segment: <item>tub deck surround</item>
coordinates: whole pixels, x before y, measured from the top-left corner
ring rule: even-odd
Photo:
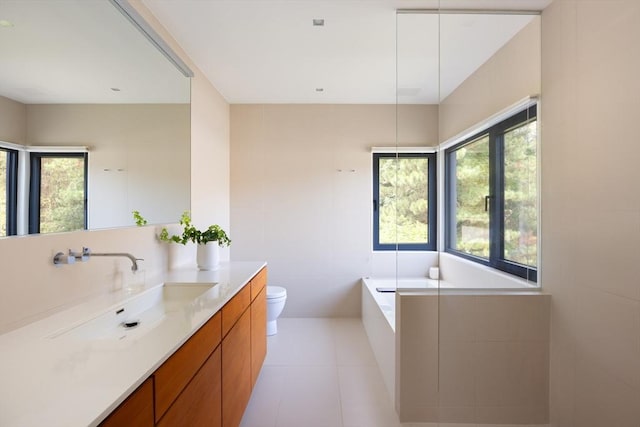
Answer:
[[[542,293],[539,288],[505,289],[503,282],[500,289],[480,289],[467,285],[438,288],[431,287],[438,282],[425,279],[378,279],[364,278],[362,282],[362,317],[364,326],[387,389],[402,422],[454,424],[514,424],[545,425],[549,419],[548,398],[549,374],[550,295]],[[376,287],[395,287],[399,290],[393,293],[379,293]]]
[[[396,292],[424,292],[428,291],[445,292],[449,291],[457,293],[464,292],[482,294],[520,292],[528,292],[538,294],[541,290],[536,284],[532,284],[518,278],[514,278],[510,281],[502,281],[498,283],[487,282],[482,280],[474,281],[455,282],[447,280],[437,280],[425,278],[373,278],[367,277],[363,279],[372,289],[380,288],[389,289],[395,289]]]
[[[233,262],[221,264],[220,269],[215,271],[198,271],[194,269],[179,269],[171,271],[164,278],[163,283],[188,284],[217,284],[207,290],[185,309],[167,313],[151,330],[140,336],[133,334],[122,340],[106,339],[92,339],[65,332],[101,314],[116,309],[123,302],[163,284],[149,285],[133,290],[122,290],[92,300],[0,336],[0,352],[2,356],[0,367],[0,425],[4,427],[23,426],[96,426],[218,311],[257,273],[267,264],[258,262]]]

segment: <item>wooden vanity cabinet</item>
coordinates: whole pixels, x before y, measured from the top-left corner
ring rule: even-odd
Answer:
[[[117,408],[100,424],[100,427],[119,427],[123,426],[134,427],[154,427],[153,379],[149,378],[140,386]]]
[[[267,271],[265,266],[231,301],[223,307],[222,314],[223,329],[222,354],[222,427],[238,427],[241,421],[266,354],[266,278]],[[224,335],[226,328],[229,332]]]
[[[149,427],[153,426],[164,427],[199,426],[216,427],[238,427],[241,421],[266,354],[266,266],[230,300],[170,357],[102,423],[101,427]]]

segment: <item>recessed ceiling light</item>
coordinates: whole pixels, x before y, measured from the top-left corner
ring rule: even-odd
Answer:
[[[113,90],[111,91],[117,92],[121,91],[121,89],[116,87],[113,87],[109,89]]]
[[[316,88],[315,91],[318,92],[323,92],[324,90],[324,88]]]
[[[313,26],[324,26],[324,19],[313,19]]]
[[[10,21],[6,20],[2,19],[4,20],[0,20],[0,27],[7,28],[14,27],[14,24]]]

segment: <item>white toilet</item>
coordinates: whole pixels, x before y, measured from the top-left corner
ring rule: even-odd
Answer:
[[[287,293],[285,288],[277,286],[267,286],[267,335],[275,335],[277,332],[277,319],[282,312],[286,301]]]

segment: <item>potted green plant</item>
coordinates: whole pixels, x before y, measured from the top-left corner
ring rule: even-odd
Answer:
[[[211,225],[203,231],[197,229],[192,223],[189,210],[182,213],[179,223],[183,228],[182,234],[170,234],[167,228],[163,227],[158,237],[161,241],[177,243],[185,245],[189,242],[197,244],[197,264],[199,269],[204,270],[214,270],[218,268],[219,264],[219,248],[229,246],[231,241],[224,230],[217,224]],[[134,211],[134,218],[139,226],[147,223],[137,211]]]

